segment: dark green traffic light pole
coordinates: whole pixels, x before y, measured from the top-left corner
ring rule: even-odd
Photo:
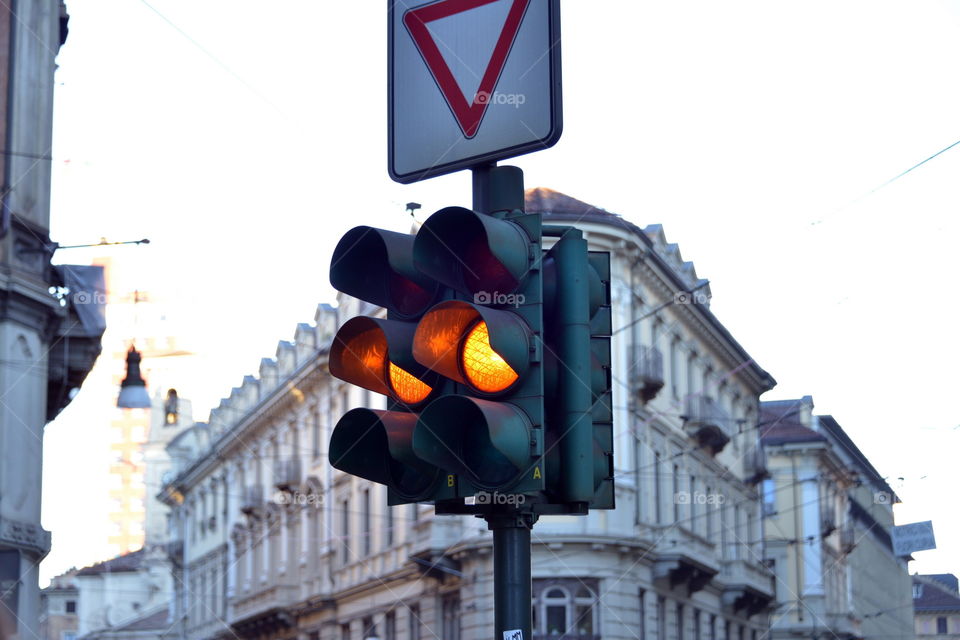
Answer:
[[[502,511],[483,516],[493,534],[495,621],[494,639],[499,640],[530,640],[532,624],[531,615],[532,593],[531,562],[531,530],[538,517],[529,510],[521,511],[516,505],[502,505]],[[476,212],[490,215],[524,209],[523,172],[517,167],[487,165],[473,168],[473,208]],[[517,639],[511,632],[519,632]]]
[[[594,490],[592,453],[593,445],[590,333],[590,288],[587,244],[581,231],[571,226],[550,226],[542,227],[542,234],[558,238],[553,249],[556,267],[556,306],[553,319],[557,331],[558,387],[554,429],[559,433],[559,456],[562,470],[558,491],[567,511],[554,511],[585,515]],[[483,510],[482,514],[493,534],[495,614],[495,640],[531,640],[531,531],[540,513],[548,513],[544,506],[531,501],[520,505],[506,504]],[[524,209],[523,173],[518,167],[487,165],[473,169],[473,209],[478,213],[497,216]]]

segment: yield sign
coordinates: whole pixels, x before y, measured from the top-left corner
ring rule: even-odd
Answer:
[[[513,0],[501,32],[473,99],[469,104],[427,26],[430,22],[492,3],[498,0],[443,0],[405,13],[403,21],[434,78],[466,138],[472,138],[477,132],[520,26],[530,0]]]
[[[560,93],[559,0],[391,0],[389,39],[389,168],[391,177],[400,182],[411,182],[553,146],[562,130]]]

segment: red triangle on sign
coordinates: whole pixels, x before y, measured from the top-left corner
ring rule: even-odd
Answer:
[[[427,23],[490,4],[499,0],[441,0],[418,8],[409,10],[402,17],[406,27],[466,138],[472,138],[476,135],[518,32],[530,0],[513,0],[507,17],[488,64],[472,100],[469,104],[427,27]]]

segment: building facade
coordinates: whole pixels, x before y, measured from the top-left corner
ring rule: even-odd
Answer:
[[[76,571],[75,569],[53,579],[50,585],[41,591],[41,613],[39,617],[39,640],[75,640],[78,636],[78,613],[77,609],[79,593],[75,579]]]
[[[935,637],[939,640],[960,640],[960,593],[958,593],[958,578],[952,574],[912,575],[913,591],[913,605],[916,636],[921,637]]]
[[[910,640],[914,637],[910,599],[910,579],[905,558],[895,556],[892,545],[893,505],[898,499],[893,491],[831,415],[814,415],[811,396],[798,399],[762,403],[759,427],[770,477],[762,483],[767,561],[776,574],[777,609],[772,619],[772,635],[779,640],[806,638],[891,638]]]
[[[543,637],[757,640],[765,635],[773,590],[772,575],[763,565],[761,503],[757,485],[764,474],[758,436],[759,396],[775,384],[709,310],[709,288],[657,225],[643,229],[609,213],[545,188],[527,191],[527,211],[541,213],[552,223],[577,224],[593,248],[612,252],[613,349],[617,509],[578,517],[542,517],[533,530],[534,636]],[[176,477],[164,487],[163,497],[171,507],[171,558],[179,569],[174,614],[182,638],[210,638],[232,633],[244,638],[360,639],[487,638],[493,614],[492,538],[481,519],[434,515],[431,505],[386,506],[386,488],[333,470],[326,457],[327,442],[338,417],[354,406],[385,407],[385,399],[330,378],[326,365],[327,350],[337,327],[353,315],[376,313],[365,303],[342,296],[337,310],[321,304],[313,325],[299,324],[292,342],[280,342],[275,358],[262,362],[258,377],[248,376],[210,416],[168,447],[177,463]]]
[[[50,533],[40,525],[43,428],[70,402],[100,351],[100,338],[104,329],[101,304],[65,295],[69,291],[86,294],[104,286],[100,269],[50,264],[56,247],[49,235],[53,99],[55,59],[67,31],[66,9],[60,0],[39,0],[3,4],[0,8],[0,264],[0,500],[0,634],[32,639],[37,636],[40,605],[38,565],[50,550]]]

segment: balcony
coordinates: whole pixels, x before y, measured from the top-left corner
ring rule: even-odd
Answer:
[[[273,476],[274,486],[281,491],[292,493],[300,486],[302,479],[300,459],[296,457],[278,459],[274,461]]]
[[[640,396],[644,403],[648,402],[655,397],[664,385],[663,362],[662,353],[654,346],[634,345],[631,363],[627,376],[631,381],[634,389]]]
[[[263,489],[262,485],[250,485],[245,488],[240,506],[241,512],[247,515],[254,515],[260,512],[264,504]]]
[[[661,537],[654,559],[653,570],[654,581],[662,584],[665,588],[672,589],[681,585],[688,595],[703,589],[718,573],[719,569],[713,545],[682,528],[674,527],[667,538]]]
[[[700,446],[711,448],[714,454],[719,453],[730,440],[730,418],[714,398],[704,395],[696,395],[686,398],[685,411],[683,416],[685,432],[699,442]]]
[[[749,484],[756,484],[765,479],[770,477],[765,451],[761,445],[756,445],[747,449],[743,459],[744,467],[744,480]]]
[[[721,587],[721,601],[725,608],[735,614],[750,617],[767,609],[771,604],[775,595],[773,575],[765,568],[743,560],[732,560],[724,562],[717,580]]]
[[[851,523],[846,523],[840,530],[840,542],[841,550],[844,554],[848,554],[852,552],[856,546],[857,542],[856,531]]]
[[[234,613],[231,628],[236,636],[242,638],[253,638],[264,637],[264,633],[271,637],[282,637],[288,633],[291,628],[295,628],[295,616],[291,608],[297,601],[299,593],[299,586],[291,584],[271,584],[265,588],[249,595],[232,599]]]

